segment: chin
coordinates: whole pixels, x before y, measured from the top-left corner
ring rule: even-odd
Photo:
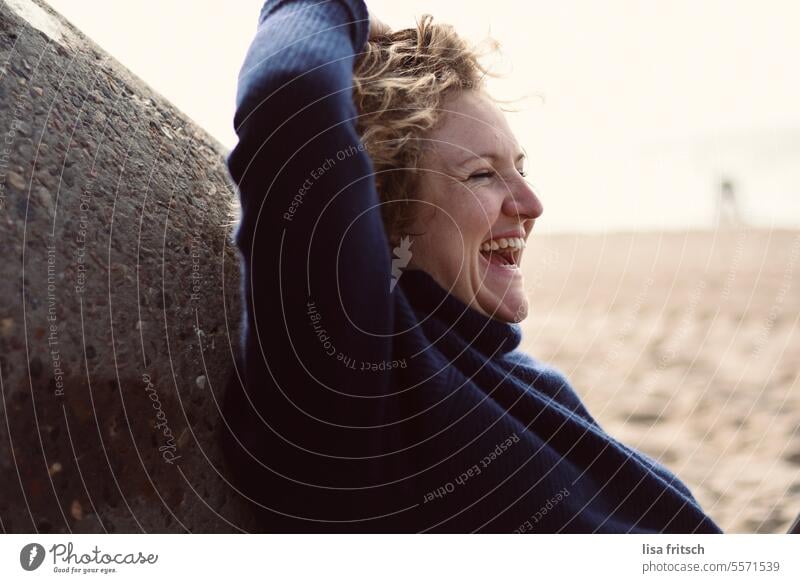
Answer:
[[[524,320],[528,312],[528,302],[525,292],[523,276],[519,263],[519,255],[514,256],[514,261],[503,261],[499,253],[493,252],[487,258],[483,252],[478,255],[475,287],[478,291],[475,295],[476,303],[484,314],[498,320],[510,323],[516,323]]]
[[[524,294],[518,294],[512,291],[508,291],[502,299],[493,298],[493,301],[479,302],[484,313],[497,320],[509,323],[517,323],[522,321],[527,317],[528,311],[528,302]]]
[[[497,318],[510,323],[517,323],[522,321],[527,317],[528,311],[528,302],[523,300],[523,301],[515,303],[510,306],[504,304],[498,312]]]

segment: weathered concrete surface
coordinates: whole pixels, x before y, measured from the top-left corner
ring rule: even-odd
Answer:
[[[222,147],[46,5],[25,0],[0,3],[0,335],[0,526],[4,532],[162,532],[251,530],[250,514],[227,480],[219,444],[221,398],[237,352],[240,303],[238,295],[239,267],[227,226],[234,191],[225,169]]]

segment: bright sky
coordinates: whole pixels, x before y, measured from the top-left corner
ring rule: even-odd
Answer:
[[[436,20],[449,22],[473,40],[489,33],[503,44],[503,56],[495,64],[508,78],[491,88],[498,97],[535,96],[519,104],[523,111],[509,114],[510,125],[529,154],[530,175],[544,203],[545,213],[538,222],[544,230],[598,230],[711,226],[720,175],[732,176],[743,213],[753,224],[800,226],[800,78],[796,73],[800,58],[800,3],[794,1],[672,0],[584,0],[495,0],[489,1],[371,0],[370,9],[393,28],[410,27],[417,16],[430,11]],[[237,73],[255,31],[261,0],[139,0],[135,2],[48,0],[50,4],[100,45],[230,148],[236,143],[232,122]]]

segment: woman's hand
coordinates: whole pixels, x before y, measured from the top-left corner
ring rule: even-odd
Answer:
[[[391,27],[378,19],[374,14],[375,13],[369,12],[369,22],[370,26],[368,39],[373,40],[381,36],[385,36],[391,32]]]

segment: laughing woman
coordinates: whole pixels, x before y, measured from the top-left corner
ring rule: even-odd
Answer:
[[[562,374],[520,351],[521,325],[528,308],[521,267],[535,221],[543,212],[542,202],[525,178],[523,152],[505,118],[482,84],[486,73],[473,50],[451,28],[424,16],[414,28],[392,32],[369,15],[363,0],[268,0],[261,11],[258,29],[240,74],[234,123],[240,140],[226,162],[240,194],[242,214],[235,236],[242,260],[242,290],[245,303],[241,380],[228,389],[225,406],[226,452],[238,489],[253,502],[267,532],[720,532],[683,483],[655,461],[615,440],[597,424]]]

